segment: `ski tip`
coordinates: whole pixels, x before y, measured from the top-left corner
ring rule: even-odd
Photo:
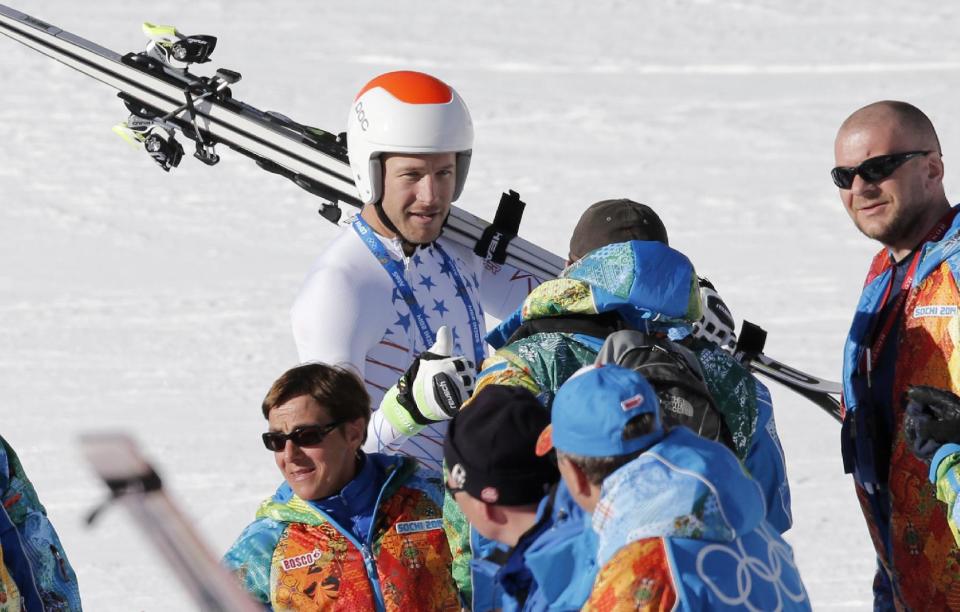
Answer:
[[[132,149],[139,149],[142,145],[135,137],[132,132],[127,126],[126,121],[113,126],[112,131],[123,139]]]

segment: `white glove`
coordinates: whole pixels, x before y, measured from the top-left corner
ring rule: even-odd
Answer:
[[[395,385],[387,393],[380,406],[386,418],[397,431],[406,435],[413,435],[430,423],[447,420],[453,417],[464,402],[473,392],[476,375],[474,363],[463,356],[451,356],[453,344],[452,333],[446,325],[438,329],[435,344],[426,352],[419,355]]]

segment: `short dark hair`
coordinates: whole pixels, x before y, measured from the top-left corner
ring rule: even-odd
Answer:
[[[310,396],[319,404],[328,410],[335,421],[352,421],[362,417],[367,424],[371,417],[371,401],[362,381],[354,371],[345,367],[328,365],[323,363],[309,363],[292,368],[280,376],[271,386],[262,403],[262,411],[264,418],[269,418],[270,411],[297,397]],[[364,432],[364,443],[367,438]]]
[[[557,458],[565,458],[570,461],[582,471],[590,483],[597,486],[601,485],[606,478],[620,468],[643,454],[648,449],[644,448],[627,454],[602,457],[583,456],[564,452],[557,448]],[[656,428],[656,423],[654,415],[650,413],[644,413],[633,418],[625,424],[622,435],[625,440],[640,437],[652,433]]]

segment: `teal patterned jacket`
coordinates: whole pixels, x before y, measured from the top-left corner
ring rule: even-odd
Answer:
[[[689,323],[700,318],[699,289],[695,269],[685,256],[660,242],[633,241],[601,247],[566,269],[560,278],[546,282],[534,289],[517,312],[488,335],[488,340],[498,351],[484,362],[475,390],[492,383],[526,387],[548,408],[558,387],[580,367],[593,362],[604,339],[583,334],[554,331],[533,334],[507,344],[506,340],[524,323],[532,320],[574,316],[594,316],[615,312],[633,329],[668,332],[675,338],[689,334]],[[769,390],[727,352],[710,342],[689,338],[688,345],[697,356],[708,387],[732,435],[737,456],[762,487],[767,501],[767,519],[781,534],[792,526],[790,494],[783,452],[776,429]]]
[[[0,509],[0,551],[3,561],[0,567],[0,611],[17,610],[56,612],[81,611],[81,604],[76,575],[68,561],[60,541],[16,454],[10,445],[0,436],[0,499],[3,505]],[[21,607],[11,607],[17,598]]]
[[[659,242],[633,241],[600,247],[566,269],[558,279],[547,281],[533,290],[518,311],[487,335],[487,341],[497,350],[484,364],[478,376],[475,394],[488,383],[523,387],[534,393],[545,407],[551,407],[555,391],[579,368],[593,362],[608,332],[595,335],[562,331],[542,331],[517,339],[510,339],[524,323],[541,320],[598,320],[613,312],[632,329],[671,332],[671,337],[689,334],[690,324],[701,316],[698,281],[692,264],[683,254]],[[767,519],[781,534],[791,526],[790,499],[782,450],[776,432],[768,390],[724,350],[706,342],[694,341],[690,347],[697,355],[710,390],[732,434],[738,458],[761,485],[767,501]],[[485,581],[477,572],[472,572],[474,611],[494,609],[500,602],[496,587]],[[581,576],[593,570],[579,558],[553,560],[557,563],[577,565],[571,574]],[[490,546],[479,538],[468,547],[479,560],[490,553]],[[456,513],[454,503],[444,511],[452,522]],[[469,573],[467,566],[455,567],[456,574]],[[456,562],[465,564],[470,555],[464,555]]]

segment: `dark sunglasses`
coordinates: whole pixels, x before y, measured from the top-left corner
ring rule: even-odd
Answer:
[[[262,434],[262,439],[265,447],[269,450],[276,452],[283,451],[288,439],[299,447],[319,445],[328,434],[344,422],[337,421],[323,425],[315,424],[298,426],[287,434],[280,432],[267,432]]]
[[[912,151],[908,152],[879,156],[867,159],[855,167],[836,167],[831,170],[831,176],[835,185],[841,189],[850,189],[857,174],[868,183],[875,183],[887,178],[898,168],[907,161],[915,157],[927,155],[933,151]]]

